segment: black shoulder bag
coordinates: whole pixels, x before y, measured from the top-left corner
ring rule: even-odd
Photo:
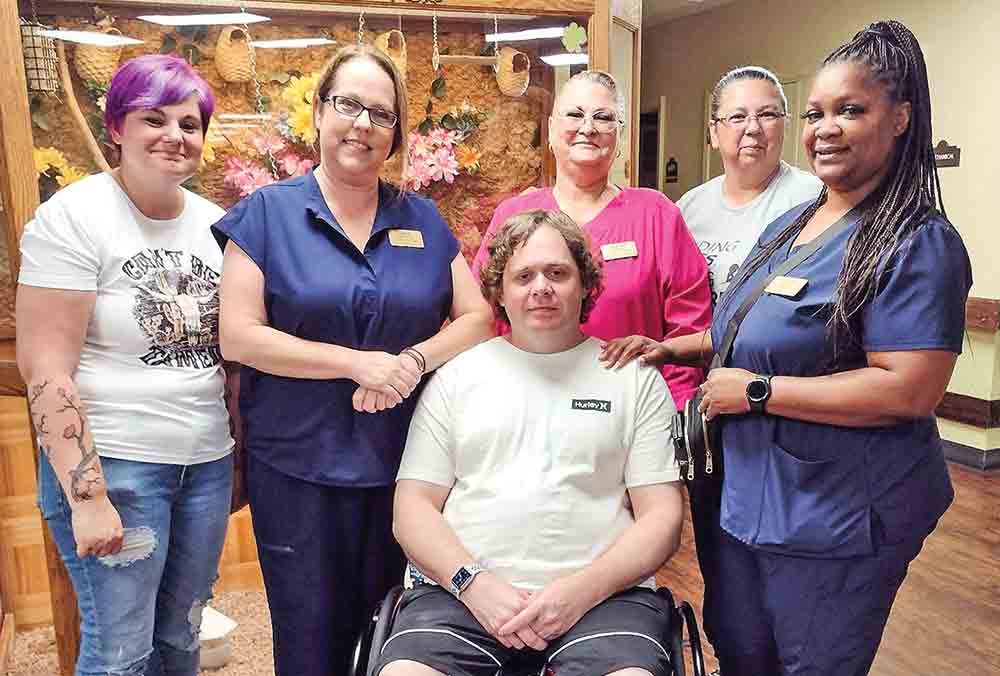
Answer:
[[[671,435],[682,476],[691,493],[720,495],[723,476],[723,460],[720,423],[707,421],[698,409],[704,394],[700,388],[686,404],[683,410],[674,414],[671,423]],[[764,278],[744,300],[728,322],[723,339],[710,364],[709,371],[725,366],[731,352],[739,327],[751,308],[774,279],[788,273],[810,257],[825,244],[854,223],[858,215],[858,209],[852,209],[817,237],[801,246],[780,265]]]

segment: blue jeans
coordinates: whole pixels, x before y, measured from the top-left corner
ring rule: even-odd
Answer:
[[[200,612],[212,593],[226,532],[231,495],[233,459],[231,455],[216,461],[186,466],[101,458],[110,500],[120,514],[125,531],[122,553],[110,556],[78,558],[71,523],[71,509],[45,455],[39,459],[38,503],[74,585],[81,618],[81,641],[75,676],[194,676],[198,673]]]

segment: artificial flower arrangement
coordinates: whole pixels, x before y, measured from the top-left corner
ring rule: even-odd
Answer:
[[[227,157],[224,164],[224,183],[238,199],[245,197],[259,188],[284,178],[303,175],[317,166],[313,146],[316,140],[316,130],[313,125],[312,106],[315,90],[318,85],[320,72],[305,76],[290,76],[281,93],[281,100],[287,105],[287,109],[278,114],[275,126],[277,132],[259,131],[245,139],[249,157],[233,154]],[[213,160],[215,155],[215,148],[205,148],[211,152]]]
[[[53,147],[33,148],[34,163],[39,180],[48,179],[54,180],[60,189],[85,177],[87,173],[71,165],[65,157],[62,152]]]
[[[426,188],[435,182],[443,180],[451,184],[460,173],[475,174],[480,168],[481,151],[465,141],[476,131],[487,116],[477,108],[464,101],[461,105],[453,108],[437,121],[428,115],[416,130],[409,133],[409,172],[404,178],[404,187],[415,191]]]

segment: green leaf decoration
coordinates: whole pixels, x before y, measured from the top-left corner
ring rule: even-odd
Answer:
[[[275,82],[281,84],[286,84],[290,79],[291,75],[287,72],[275,72],[264,75],[263,82]]]
[[[434,127],[434,122],[432,118],[426,117],[420,124],[418,127],[419,134],[426,134],[430,132]]]
[[[40,112],[35,112],[31,114],[32,122],[38,127],[44,131],[51,131],[51,126],[46,116]]]
[[[433,103],[431,99],[428,99],[427,102],[425,110],[426,110],[426,114],[429,116],[433,111]]]
[[[565,28],[562,43],[568,52],[580,52],[582,45],[587,43],[587,35],[586,30],[575,22],[572,22]]]
[[[432,96],[436,98],[443,98],[446,93],[446,82],[445,78],[440,76],[432,82],[431,89]]]
[[[202,43],[207,37],[208,31],[207,27],[203,26],[199,26],[195,28],[191,37],[192,41],[198,43]]]
[[[449,112],[442,117],[440,122],[442,127],[449,130],[455,130],[459,128],[459,121],[453,116]]]
[[[159,50],[161,54],[166,54],[175,51],[177,47],[177,42],[175,37],[172,34],[168,34],[164,36],[162,44],[160,50]]]
[[[187,60],[192,65],[197,65],[201,59],[201,54],[199,49],[193,44],[188,43],[181,46],[180,51],[181,56]]]

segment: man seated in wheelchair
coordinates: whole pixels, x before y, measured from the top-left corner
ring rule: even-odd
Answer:
[[[468,350],[437,371],[423,392],[410,427],[396,489],[393,529],[410,562],[407,574],[414,586],[403,594],[398,613],[373,674],[384,676],[494,676],[510,665],[530,662],[559,676],[662,676],[672,671],[664,637],[669,624],[667,603],[655,593],[651,577],[678,548],[682,516],[679,476],[667,428],[675,407],[659,371],[633,362],[617,371],[600,364],[601,343],[580,330],[600,291],[601,271],[591,254],[585,234],[566,215],[536,210],[513,217],[495,237],[482,277],[483,289],[512,332]]]

